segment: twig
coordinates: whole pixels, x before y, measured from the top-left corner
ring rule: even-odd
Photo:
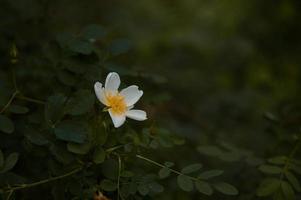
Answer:
[[[0,112],[1,115],[7,108],[8,108],[15,98],[19,92],[20,91],[16,90],[11,97],[6,105],[4,106]]]
[[[23,184],[19,186],[11,187],[3,190],[7,193],[8,191],[10,195],[15,191],[29,188],[41,185],[47,183],[55,181],[72,175],[77,173],[82,170],[82,167],[78,167],[80,168],[77,168],[72,171],[62,175],[50,178],[36,182],[28,184]],[[9,196],[8,199],[6,200],[9,200]]]
[[[157,166],[163,168],[167,168],[172,172],[178,175],[183,175],[191,179],[192,180],[196,181],[200,181],[199,179],[188,175],[184,174],[179,171],[175,170],[164,165],[152,160],[141,155],[136,155],[137,158],[144,160]]]
[[[29,102],[33,102],[33,103],[45,105],[46,103],[46,102],[39,100],[31,98],[26,96],[20,95],[21,96],[17,96],[16,98],[24,100]]]

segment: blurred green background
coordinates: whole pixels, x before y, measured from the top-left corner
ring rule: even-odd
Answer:
[[[198,153],[197,147],[203,145],[221,145],[230,144],[240,149],[246,149],[262,160],[275,155],[288,155],[299,131],[301,120],[301,99],[299,94],[301,87],[301,51],[300,0],[254,0],[250,1],[232,0],[151,0],[132,1],[116,0],[107,1],[101,0],[82,1],[78,0],[2,0],[0,10],[0,43],[1,65],[5,65],[10,45],[14,40],[23,51],[20,56],[32,55],[39,56],[36,47],[56,38],[57,34],[65,31],[76,33],[89,24],[100,24],[109,30],[111,37],[123,38],[130,47],[130,51],[120,56],[112,69],[121,74],[128,68],[139,73],[156,74],[160,86],[149,92],[145,91],[146,98],[164,98],[163,103],[148,110],[154,123],[163,124],[175,133],[187,138],[186,144],[179,147],[158,151],[153,157],[172,160],[181,166],[195,161],[200,162],[211,168],[217,167],[225,169],[227,180],[240,189],[240,195],[231,199],[259,199],[254,194],[263,176],[256,168],[247,164],[243,160],[226,161]],[[155,199],[199,199],[192,194],[181,192],[175,186],[174,180],[169,180],[170,187]],[[157,89],[161,95],[156,96]]]

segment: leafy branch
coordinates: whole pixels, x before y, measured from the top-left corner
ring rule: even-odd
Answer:
[[[193,190],[195,184],[196,189],[201,193],[209,196],[213,194],[213,188],[218,191],[224,194],[229,195],[237,195],[238,191],[235,187],[227,183],[223,182],[210,183],[206,181],[209,179],[220,175],[224,172],[221,170],[211,170],[202,172],[198,177],[188,175],[191,173],[194,173],[200,170],[202,166],[201,164],[194,164],[187,166],[180,171],[171,168],[173,165],[173,163],[167,162],[164,165],[141,155],[136,155],[137,158],[141,159],[161,168],[159,172],[160,178],[164,178],[168,176],[170,172],[171,172],[177,175],[177,182],[179,187],[183,190],[188,192]]]

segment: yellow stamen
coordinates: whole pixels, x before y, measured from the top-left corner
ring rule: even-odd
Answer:
[[[118,115],[124,114],[126,111],[126,104],[123,96],[118,93],[113,95],[109,93],[110,94],[106,94],[107,106],[110,107],[113,114]]]

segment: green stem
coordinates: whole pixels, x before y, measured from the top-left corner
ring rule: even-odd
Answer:
[[[118,156],[118,172],[117,187],[117,200],[119,200],[120,194],[120,182],[121,168],[121,159],[119,155]]]
[[[72,175],[77,173],[82,170],[82,167],[78,167],[80,168],[77,168],[72,171],[62,175],[50,178],[36,182],[28,184],[23,184],[19,186],[11,187],[10,187],[3,191],[11,193],[10,194],[10,195],[15,191],[19,190],[33,187],[41,185],[47,183],[55,181]]]
[[[39,100],[31,98],[26,96],[20,95],[21,96],[17,96],[16,98],[21,99],[26,101],[31,102],[38,104],[45,105],[46,103],[46,102]]]
[[[191,179],[192,180],[196,181],[200,181],[199,179],[188,175],[184,174],[179,171],[175,170],[164,165],[152,160],[141,155],[136,155],[137,158],[144,160],[157,166],[163,168],[167,168],[172,172],[178,175],[183,175]]]
[[[19,92],[20,91],[16,90],[11,97],[8,102],[2,109],[0,112],[1,115],[11,104]]]

